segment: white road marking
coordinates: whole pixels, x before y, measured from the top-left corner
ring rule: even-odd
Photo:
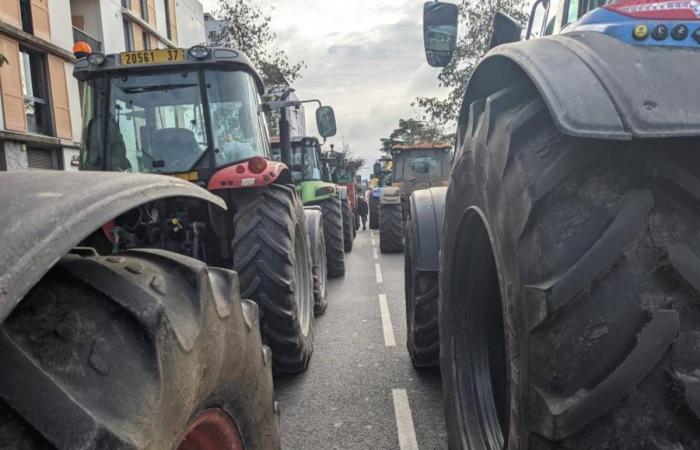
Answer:
[[[376,243],[374,238],[372,238],[371,241],[372,246],[376,246]]]
[[[385,294],[379,294],[379,299],[381,318],[382,322],[385,345],[387,347],[394,347],[396,344],[388,306],[387,299]]]
[[[376,282],[379,283],[383,283],[383,279],[381,271],[380,264],[379,263],[375,263],[375,268]]]
[[[373,255],[374,259],[378,259],[378,253],[376,248],[373,248]]]
[[[407,393],[405,389],[392,389],[393,398],[396,420],[398,432],[399,444],[401,450],[418,450],[418,446],[410,408]]]

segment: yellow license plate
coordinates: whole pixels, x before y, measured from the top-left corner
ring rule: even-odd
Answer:
[[[133,65],[158,64],[183,61],[185,60],[185,51],[182,49],[156,49],[154,50],[150,50],[127,52],[120,53],[121,65]]]

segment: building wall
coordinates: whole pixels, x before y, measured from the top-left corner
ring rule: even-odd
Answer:
[[[178,0],[176,9],[178,21],[178,43],[180,47],[187,48],[198,44],[202,44],[206,42],[204,19],[204,14],[202,4],[196,0]]]

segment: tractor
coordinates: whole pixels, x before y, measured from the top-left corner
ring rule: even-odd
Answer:
[[[391,186],[381,189],[379,201],[379,244],[381,253],[394,253],[404,251],[404,225],[407,215],[410,210],[408,203],[410,195],[415,191],[432,187],[446,186],[449,178],[451,159],[451,144],[440,144],[420,143],[418,144],[396,144],[392,146],[391,151],[393,164]],[[412,281],[407,278],[407,282]]]
[[[369,227],[374,230],[379,229],[379,208],[381,192],[383,188],[391,184],[392,160],[391,156],[382,156],[373,166],[373,173],[370,182],[370,191],[368,203],[369,211]]]
[[[457,123],[456,150],[449,187],[417,191],[412,195],[410,232],[413,262],[407,277],[429,271],[434,275],[406,291],[409,351],[416,366],[440,366],[450,449],[602,449],[697,448],[700,441],[700,354],[697,349],[700,326],[700,243],[697,230],[700,223],[700,160],[697,149],[700,132],[700,91],[693,88],[700,65],[700,14],[694,2],[631,0],[550,2],[535,0],[526,33],[510,16],[495,14],[489,50],[468,79]],[[448,64],[456,47],[459,10],[455,4],[428,1],[424,6],[424,41],[428,63],[439,68]]]
[[[322,160],[328,169],[326,180],[334,183],[338,186],[342,209],[343,221],[344,244],[345,252],[351,252],[353,243],[359,224],[359,217],[357,213],[356,202],[357,191],[355,178],[346,165],[346,152],[338,152],[334,150],[334,145],[330,143],[330,151],[322,153]]]
[[[215,194],[226,206],[225,214],[215,214],[209,209],[181,202],[175,209],[147,208],[110,222],[102,235],[97,234],[93,245],[98,251],[119,252],[135,247],[171,250],[202,261],[212,266],[233,268],[238,274],[242,297],[253,300],[261,310],[260,324],[263,340],[272,350],[273,371],[280,374],[305,371],[313,349],[314,287],[312,248],[316,253],[322,241],[309,242],[308,224],[318,223],[318,211],[305,211],[287,164],[270,160],[270,143],[260,99],[264,89],[262,80],[245,55],[235,49],[195,46],[188,50],[176,49],[151,50],[108,55],[93,53],[77,62],[73,75],[85,83],[83,147],[80,160],[82,170],[163,174],[189,181]],[[318,121],[321,135],[333,135],[335,127],[334,116],[330,106],[317,109],[324,120]],[[270,102],[263,107],[281,110],[290,106],[284,102]]]
[[[321,163],[321,149],[319,141],[314,137],[291,137],[291,163],[289,167],[292,179],[296,186],[302,201],[306,208],[315,208],[321,212],[322,218],[322,240],[325,244],[325,251],[320,256],[326,264],[320,264],[322,281],[320,285],[323,301],[316,304],[316,313],[323,313],[327,304],[325,297],[325,284],[326,275],[331,278],[343,276],[345,272],[343,222],[341,201],[336,184],[323,181],[324,168]],[[281,160],[280,141],[273,139],[272,156],[274,160]]]

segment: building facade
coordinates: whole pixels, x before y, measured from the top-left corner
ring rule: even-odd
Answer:
[[[206,42],[202,4],[197,0],[0,0],[0,52],[7,61],[0,68],[0,170],[14,170],[32,168],[77,170],[81,129],[80,86],[72,75],[75,59],[71,51],[75,42],[84,40],[96,51],[107,53],[170,47],[188,47]]]

